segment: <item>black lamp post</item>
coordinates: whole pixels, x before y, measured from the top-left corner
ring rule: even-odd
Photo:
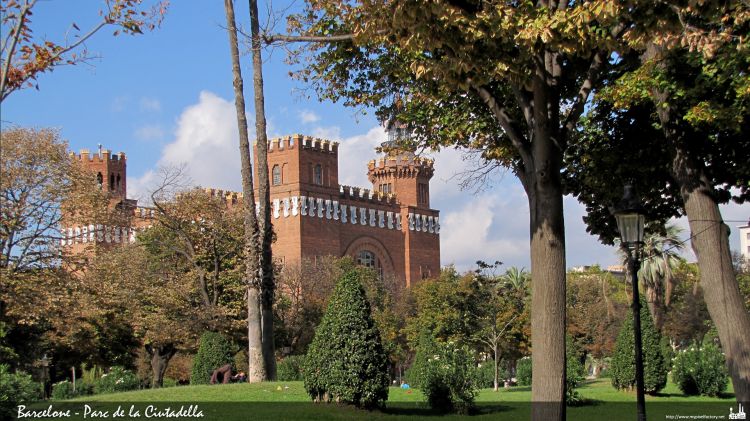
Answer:
[[[637,405],[638,421],[646,421],[644,389],[644,381],[640,311],[641,307],[638,286],[637,272],[640,266],[639,255],[640,247],[643,242],[645,217],[644,210],[634,192],[634,188],[630,185],[625,185],[623,198],[613,210],[621,237],[621,242],[627,253],[633,291],[633,300],[632,305],[635,348],[635,362],[637,397]]]

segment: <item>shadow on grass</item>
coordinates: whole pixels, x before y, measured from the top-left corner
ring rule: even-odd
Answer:
[[[580,407],[595,407],[600,406],[606,403],[605,401],[594,399],[586,398],[582,398],[576,402],[566,406],[575,408]]]
[[[413,406],[403,406],[387,407],[379,411],[389,415],[427,417],[431,416],[440,417],[452,414],[433,409],[424,404],[416,404]],[[510,411],[516,408],[510,406],[497,404],[479,404],[469,415],[486,415]]]

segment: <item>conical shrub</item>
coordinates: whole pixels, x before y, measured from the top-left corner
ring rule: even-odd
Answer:
[[[306,390],[315,401],[348,403],[361,407],[370,408],[380,406],[387,400],[389,380],[387,369],[387,358],[382,345],[379,332],[372,318],[370,306],[361,283],[362,269],[348,266],[331,295],[326,313],[316,331],[314,339],[307,353],[304,369],[304,382]]]
[[[644,299],[641,297],[640,310],[642,340],[642,350],[644,369],[644,392],[651,394],[656,393],[665,387],[667,380],[667,369],[660,344],[661,336],[654,326]],[[611,366],[612,384],[616,389],[630,389],[636,387],[635,374],[635,361],[633,319],[632,308],[624,321],[616,342],[616,347]]]

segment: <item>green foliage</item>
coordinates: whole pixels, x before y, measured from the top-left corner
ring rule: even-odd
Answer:
[[[516,381],[518,385],[523,386],[530,386],[532,378],[532,362],[531,357],[525,357],[517,361],[516,370]]]
[[[487,360],[478,365],[475,374],[475,384],[477,388],[490,388],[494,387],[494,375],[495,365],[493,360]],[[501,386],[505,379],[510,377],[507,371],[505,360],[500,360],[498,368],[498,380]]]
[[[579,394],[575,389],[585,377],[585,366],[581,361],[579,353],[573,341],[568,337],[566,341],[566,403],[569,405],[575,405],[581,403],[581,398]],[[530,386],[532,381],[532,359],[529,357],[525,357],[517,362],[516,369],[516,380],[519,386]]]
[[[640,314],[641,324],[644,373],[644,389],[646,393],[653,394],[664,388],[667,380],[667,369],[660,344],[661,336],[655,329],[645,301],[641,297],[641,309]],[[612,385],[618,389],[630,389],[635,387],[635,359],[633,325],[633,314],[630,310],[619,333],[611,367]]]
[[[163,380],[162,388],[163,387],[176,387],[178,384],[177,380],[173,379],[174,378],[165,377]]]
[[[7,364],[0,364],[0,419],[10,419],[15,412],[17,404],[28,404],[41,399],[41,387],[39,383],[34,382],[31,376],[22,372],[10,373]]]
[[[460,346],[453,342],[442,343],[435,340],[430,333],[421,334],[414,365],[410,372],[410,379],[416,387],[420,388],[425,396],[430,407],[442,412],[455,411],[461,413],[469,413],[474,407],[474,401],[478,391],[476,381],[477,371],[472,354],[467,346]]]
[[[728,383],[728,374],[724,356],[717,346],[709,342],[701,346],[695,345],[676,354],[673,364],[672,378],[674,383],[687,395],[695,395],[716,396],[725,391]]]
[[[83,382],[77,378],[75,390],[74,392],[73,383],[69,380],[64,380],[54,384],[52,390],[51,397],[55,400],[61,400],[70,399],[79,396],[87,394],[88,391],[87,388],[83,387]]]
[[[277,365],[277,381],[298,381],[303,380],[303,369],[305,357],[293,355],[294,356],[288,356],[282,360]]]
[[[316,401],[333,401],[353,404],[359,407],[371,408],[383,405],[388,396],[388,361],[381,342],[380,335],[371,314],[371,309],[361,282],[362,272],[353,267],[345,269],[330,298],[326,312],[316,332],[307,354],[304,367],[304,384],[309,395]]]
[[[569,405],[575,405],[581,403],[582,400],[579,394],[575,389],[585,377],[584,364],[582,364],[578,351],[574,343],[569,336],[566,340],[566,403]]]
[[[116,366],[111,368],[109,372],[102,375],[96,383],[94,389],[96,394],[109,393],[113,393],[138,389],[140,385],[140,382],[136,374],[119,366]]]
[[[199,348],[193,362],[193,366],[190,381],[192,385],[201,384],[208,384],[210,380],[211,374],[214,370],[226,364],[233,364],[236,348],[229,339],[219,333],[207,331],[201,336]]]

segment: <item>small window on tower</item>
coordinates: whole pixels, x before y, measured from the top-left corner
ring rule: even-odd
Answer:
[[[274,165],[272,171],[272,184],[275,185],[281,185],[282,183],[282,176],[281,169],[278,165]]]
[[[314,184],[321,185],[323,184],[323,179],[322,168],[320,164],[319,164],[314,167]]]
[[[103,181],[103,177],[101,172],[97,173],[97,181],[100,188],[102,187]]]
[[[114,174],[111,174],[110,179],[110,190],[114,190],[115,188],[115,178]]]

